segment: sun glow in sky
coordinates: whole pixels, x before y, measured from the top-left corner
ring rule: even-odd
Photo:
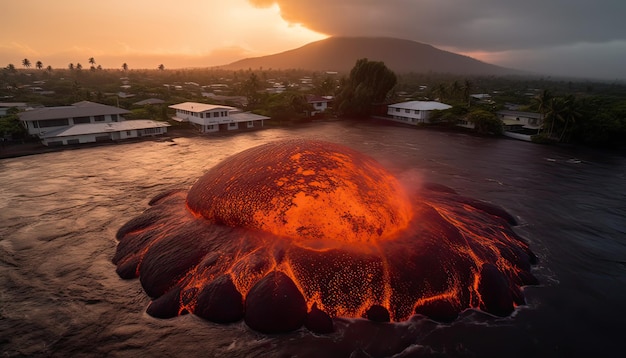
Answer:
[[[171,1],[135,0],[114,0],[100,1],[66,0],[55,1],[45,0],[0,0],[5,15],[0,23],[0,67],[10,63],[20,68],[25,57],[34,65],[38,61],[56,68],[66,68],[69,63],[80,63],[85,67],[89,66],[88,58],[93,57],[98,65],[107,68],[119,68],[126,62],[130,68],[156,68],[162,63],[166,68],[201,67],[223,65],[248,57],[267,55],[292,49],[328,37],[295,24],[289,24],[281,17],[278,5],[262,8],[255,7],[246,0],[217,1],[213,0],[183,0]]]

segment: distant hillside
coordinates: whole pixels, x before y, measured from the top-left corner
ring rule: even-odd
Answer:
[[[319,71],[331,71],[348,72],[359,58],[367,58],[372,61],[382,61],[396,73],[403,73],[414,72],[419,73],[432,72],[477,75],[498,75],[520,73],[517,71],[485,63],[469,57],[438,49],[432,46],[414,41],[390,38],[348,37],[334,37],[311,43],[299,48],[276,54],[260,57],[245,59],[220,67],[233,70],[253,68],[278,69],[299,69]]]

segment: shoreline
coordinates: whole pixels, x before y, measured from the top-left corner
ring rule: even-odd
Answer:
[[[175,128],[169,127],[167,133],[157,136],[147,136],[138,138],[134,138],[125,140],[88,143],[48,147],[38,142],[25,142],[17,144],[6,144],[0,147],[0,159],[7,159],[46,153],[95,147],[129,143],[135,143],[145,141],[170,141],[175,138],[200,136],[203,135],[192,128]]]

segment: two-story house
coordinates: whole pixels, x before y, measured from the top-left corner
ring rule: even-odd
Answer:
[[[181,122],[188,122],[194,124],[202,133],[216,132],[226,130],[233,130],[259,128],[263,127],[263,121],[269,119],[269,117],[259,115],[248,112],[242,112],[238,109],[230,106],[209,104],[193,102],[186,102],[169,106],[176,111],[175,116],[171,119]]]

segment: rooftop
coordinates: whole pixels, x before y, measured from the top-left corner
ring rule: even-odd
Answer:
[[[183,102],[185,103],[175,104],[168,107],[179,110],[183,110],[191,112],[195,112],[197,113],[214,110],[225,110],[229,111],[236,110],[236,108],[228,106],[222,105],[207,104],[203,103],[191,102]]]
[[[41,135],[43,138],[62,137],[84,135],[102,133],[106,133],[123,131],[144,129],[162,127],[170,127],[169,123],[150,120],[126,120],[126,121],[106,123],[99,123],[79,124],[59,129],[44,133]]]
[[[130,113],[130,111],[120,108],[92,102],[86,101],[81,101],[68,106],[48,107],[38,108],[20,113],[19,116],[22,121],[30,121],[54,119],[73,118],[101,115],[124,114]]]
[[[434,101],[410,101],[406,102],[398,103],[390,105],[388,107],[396,108],[414,110],[421,110],[425,111],[432,110],[443,110],[451,108],[451,106],[440,102]]]

